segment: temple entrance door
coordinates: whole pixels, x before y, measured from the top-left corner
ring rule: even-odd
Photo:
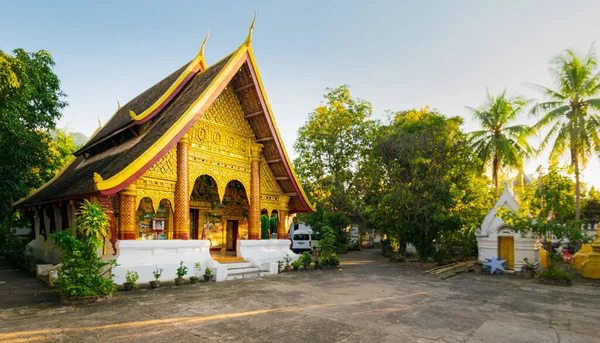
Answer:
[[[501,259],[506,261],[507,269],[512,270],[514,269],[514,237],[510,236],[499,236],[498,239],[498,254]]]
[[[237,238],[238,234],[238,221],[236,220],[227,220],[226,233],[226,249],[229,251],[236,251]]]
[[[199,230],[199,210],[197,209],[190,209],[190,231],[189,238],[192,239],[200,239],[199,234],[198,236]]]

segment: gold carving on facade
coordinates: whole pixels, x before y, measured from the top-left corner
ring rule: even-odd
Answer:
[[[157,210],[161,200],[166,199],[170,202],[171,206],[174,206],[174,198],[176,183],[175,181],[166,180],[162,180],[144,176],[136,181],[136,185],[138,189],[138,202],[146,197],[151,199],[155,211]]]
[[[279,185],[276,181],[273,173],[263,157],[262,162],[260,166],[261,172],[260,178],[261,186],[261,195],[279,195],[283,193]]]
[[[161,179],[172,180],[176,180],[176,147],[174,147],[170,150],[151,167],[144,175],[146,177],[151,177]]]

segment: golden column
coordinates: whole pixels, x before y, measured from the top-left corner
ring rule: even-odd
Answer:
[[[289,196],[281,195],[279,198],[278,220],[277,235],[277,239],[288,239],[288,229],[287,224],[288,210],[289,210],[288,206],[290,198]]]
[[[260,201],[260,164],[263,146],[262,144],[252,144],[251,149],[251,174],[248,221],[248,239],[260,239],[261,234],[260,219],[261,212]]]
[[[589,254],[588,260],[584,262],[581,271],[583,277],[585,278],[600,279],[600,226],[596,229],[595,240],[591,244],[593,252]]]
[[[188,160],[189,140],[186,133],[177,144],[177,179],[175,193],[173,239],[180,239],[185,240],[189,239],[190,224],[189,219],[190,214],[189,207],[188,180]]]
[[[119,212],[120,216],[119,221],[119,234],[118,236],[120,240],[135,240],[137,237],[137,222],[136,218],[137,206],[137,198],[138,192],[136,186],[132,184],[119,192],[120,204],[119,202],[120,207]]]

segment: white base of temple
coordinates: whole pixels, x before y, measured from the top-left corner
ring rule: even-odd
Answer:
[[[162,268],[163,272],[160,280],[172,280],[176,278],[176,271],[179,266],[181,260],[188,269],[187,277],[196,275],[200,276],[204,273],[197,272],[193,269],[195,262],[200,262],[202,269],[210,267],[214,273],[217,281],[225,280],[226,275],[223,275],[224,271],[219,268],[220,264],[212,259],[210,253],[210,242],[205,240],[121,240],[117,242],[117,250],[119,254],[117,258],[117,263],[119,266],[113,269],[114,279],[114,283],[121,284],[127,281],[125,278],[127,271],[135,271],[139,274],[139,278],[138,282],[148,282],[154,280],[153,271],[157,268]]]
[[[287,238],[282,240],[239,240],[237,246],[237,256],[242,257],[247,261],[251,263],[255,266],[267,271],[271,274],[278,274],[278,261],[284,261],[285,257],[289,256],[293,262],[298,259],[299,255],[294,254],[290,249],[290,242]]]
[[[524,259],[527,258],[531,264],[539,260],[539,250],[536,246],[537,238],[527,237],[522,237],[518,234],[513,236],[514,238],[514,271],[520,271],[524,265]],[[498,257],[498,236],[495,235],[490,237],[477,237],[477,239],[479,250],[479,262],[485,262],[489,257],[489,259]]]
[[[118,256],[116,260],[119,266],[113,269],[114,283],[121,284],[125,282],[127,271],[135,271],[139,274],[138,284],[154,280],[153,271],[157,268],[162,268],[163,272],[160,281],[174,280],[181,260],[188,269],[188,273],[186,277],[203,274],[204,268],[209,267],[213,272],[216,281],[223,281],[235,278],[230,267],[237,267],[232,264],[221,264],[211,258],[210,251],[210,241],[206,240],[122,240],[117,242]],[[242,257],[253,266],[252,271],[262,275],[265,271],[271,274],[278,274],[278,261],[283,261],[287,255],[294,261],[300,257],[290,250],[290,240],[240,240],[236,243],[238,248],[237,256]],[[193,269],[195,262],[200,262],[203,272],[197,272]],[[235,272],[243,271],[239,269]]]

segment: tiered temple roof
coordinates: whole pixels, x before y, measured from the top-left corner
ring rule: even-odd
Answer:
[[[204,113],[227,85],[231,85],[242,106],[245,118],[249,123],[257,142],[264,145],[263,153],[266,160],[284,194],[291,197],[289,205],[290,213],[314,211],[295,174],[282,142],[252,53],[250,32],[248,39],[239,48],[210,67],[206,67],[203,54],[204,44],[199,55],[193,60],[180,68],[121,107],[105,125],[95,133],[87,143],[75,153],[74,159],[52,180],[14,205],[18,207],[28,207],[63,200],[83,198],[96,194],[115,194],[132,183],[173,147]]]

